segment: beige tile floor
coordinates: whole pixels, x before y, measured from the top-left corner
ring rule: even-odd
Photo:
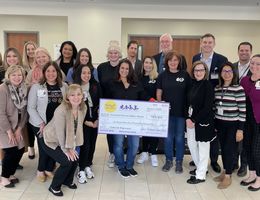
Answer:
[[[217,189],[217,184],[212,180],[217,174],[210,169],[206,182],[196,185],[187,184],[186,181],[189,177],[189,170],[191,169],[188,165],[191,156],[185,156],[184,165],[184,173],[180,175],[175,174],[174,169],[167,173],[160,171],[164,161],[164,155],[159,156],[160,167],[152,167],[149,162],[142,164],[136,164],[135,168],[139,173],[138,177],[134,178],[124,179],[118,174],[116,169],[111,169],[106,166],[106,162],[108,155],[105,135],[99,135],[97,143],[97,147],[95,155],[93,169],[95,173],[95,179],[89,180],[87,184],[78,184],[78,190],[71,190],[67,188],[62,188],[65,197],[55,197],[47,191],[51,180],[49,180],[45,183],[41,183],[36,180],[36,172],[37,158],[33,160],[28,160],[26,153],[21,162],[25,169],[17,172],[17,176],[21,182],[12,189],[8,189],[0,186],[0,200],[50,200],[54,199],[77,200],[162,200],[245,200],[260,200],[260,192],[250,192],[245,188],[240,186],[239,183],[242,179],[233,174],[233,183],[228,189],[222,190]]]

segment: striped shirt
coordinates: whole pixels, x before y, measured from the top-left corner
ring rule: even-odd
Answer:
[[[218,119],[226,121],[239,121],[239,129],[243,130],[243,128],[246,116],[246,100],[244,90],[242,86],[234,85],[233,86],[225,87],[216,87],[215,90],[215,117]]]

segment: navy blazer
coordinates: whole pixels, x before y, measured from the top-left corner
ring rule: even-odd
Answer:
[[[239,79],[239,75],[238,64],[240,62],[236,62],[234,63],[233,64],[233,65],[237,75],[239,83],[240,83],[240,82],[242,78],[245,76],[251,76],[252,74],[250,70],[249,69],[247,73],[243,75],[243,77],[241,77],[241,79]]]
[[[216,74],[220,73],[219,72],[220,67],[226,62],[229,60],[224,56],[215,52],[213,54],[212,62],[210,68],[209,76],[209,80],[212,84],[213,88],[214,87],[219,84],[218,78],[214,79],[212,79],[211,75]],[[201,53],[200,53],[193,56],[192,63],[193,63],[200,60],[201,58]]]
[[[159,74],[159,68],[160,60],[162,53],[161,51],[160,53],[153,56],[153,57],[155,60],[157,67],[157,71]],[[181,68],[182,70],[186,70],[187,69],[187,65],[186,58],[181,54],[180,53],[181,59]]]

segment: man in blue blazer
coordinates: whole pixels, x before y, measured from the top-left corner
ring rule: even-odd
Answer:
[[[198,54],[194,56],[193,57],[192,61],[193,63],[199,60],[200,60],[206,63],[209,69],[209,79],[212,84],[213,88],[214,87],[219,84],[218,83],[218,73],[220,68],[224,63],[228,61],[228,59],[224,56],[215,52],[214,53],[215,42],[215,38],[213,34],[207,33],[201,37],[200,45],[201,49],[201,53]],[[218,173],[222,172],[221,171],[221,168],[217,162],[218,158],[219,150],[219,143],[218,138],[214,138],[216,139],[212,141],[210,145],[210,152],[211,166],[214,171]]]
[[[165,70],[164,63],[164,59],[166,54],[173,49],[172,42],[173,41],[172,36],[168,33],[164,33],[160,38],[160,48],[161,52],[153,56],[157,65],[157,70],[159,74]],[[185,57],[182,54],[181,57],[181,69],[185,70],[187,69],[187,65]]]

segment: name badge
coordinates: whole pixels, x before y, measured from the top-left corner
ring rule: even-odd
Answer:
[[[46,91],[42,89],[41,89],[37,91],[37,97],[41,97],[41,98],[46,96]]]
[[[222,115],[223,117],[224,112],[223,108],[218,108],[217,111],[218,115]]]
[[[191,117],[193,112],[193,109],[190,105],[188,111],[189,117]]]
[[[211,79],[218,79],[218,74],[217,73],[213,73],[210,75]]]
[[[260,90],[260,80],[258,80],[255,84],[256,89],[259,90]]]

